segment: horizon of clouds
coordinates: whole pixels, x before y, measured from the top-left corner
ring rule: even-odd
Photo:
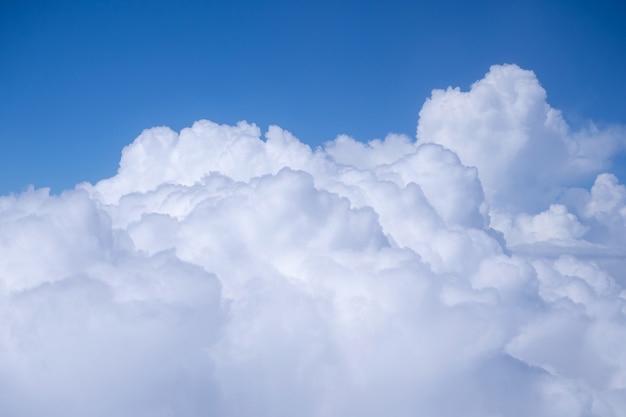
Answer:
[[[55,196],[41,188],[0,197],[0,314],[4,318],[0,339],[0,413],[8,415],[95,416],[295,415],[312,416],[391,415],[626,416],[626,187],[609,171],[612,161],[626,150],[626,126],[588,126],[576,131],[546,101],[546,93],[534,73],[514,65],[495,65],[466,92],[456,88],[434,91],[421,108],[415,139],[397,133],[363,144],[344,134],[314,150],[280,127],[272,125],[263,136],[258,126],[244,121],[232,126],[202,120],[178,132],[165,127],[147,129],[123,150],[117,174],[94,184],[82,183]]]

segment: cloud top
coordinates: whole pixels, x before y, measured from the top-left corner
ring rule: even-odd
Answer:
[[[220,125],[203,119],[178,133],[164,127],[148,129],[123,150],[118,174],[95,184],[82,184],[57,196],[40,189],[0,198],[0,377],[0,411],[3,415],[102,416],[194,416],[198,415],[319,416],[431,415],[436,416],[626,416],[626,240],[626,189],[613,174],[602,172],[624,145],[624,128],[573,130],[546,101],[546,93],[533,73],[512,65],[495,66],[468,90],[435,90],[420,112],[416,139],[394,134],[362,144],[344,135],[314,150],[286,131],[274,125],[263,135],[255,124]],[[579,187],[588,178],[596,178],[592,188]]]

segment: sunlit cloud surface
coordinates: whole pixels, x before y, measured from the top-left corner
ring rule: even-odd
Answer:
[[[624,127],[571,129],[559,111],[546,103],[546,93],[533,73],[513,65],[495,66],[469,89],[434,90],[419,114],[416,139],[396,134],[364,144],[344,135],[314,150],[280,127],[272,126],[263,134],[255,124],[220,125],[203,119],[177,133],[166,127],[147,129],[123,150],[117,175],[52,196],[45,188],[0,197],[0,410],[2,416],[416,416],[626,416],[626,188],[607,169],[626,144]]]

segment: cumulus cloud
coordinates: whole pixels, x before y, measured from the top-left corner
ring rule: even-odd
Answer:
[[[513,65],[495,66],[468,90],[435,90],[420,112],[416,139],[394,134],[362,144],[344,134],[314,150],[280,127],[271,126],[263,136],[259,127],[242,121],[233,127],[202,120],[178,133],[166,127],[148,129],[123,150],[117,175],[52,196],[44,189],[0,197],[0,406],[0,415],[120,416],[377,416],[381,415],[482,416],[626,416],[626,189],[613,174],[603,172],[624,143],[624,128],[573,130],[546,101],[546,94],[533,73]],[[592,188],[580,187],[595,176]]]
[[[579,131],[572,131],[564,120],[560,111],[551,107],[546,101],[547,95],[532,71],[524,70],[514,65],[492,66],[487,76],[472,85],[470,90],[465,92],[457,88],[433,91],[432,97],[422,106],[417,132],[418,141],[425,143],[438,143],[455,152],[464,164],[476,167],[480,171],[481,181],[490,204],[495,208],[505,207],[507,211],[534,210],[542,208],[555,200],[563,186],[597,174],[610,166],[610,158],[625,145],[626,132],[622,126],[600,130],[593,124]]]

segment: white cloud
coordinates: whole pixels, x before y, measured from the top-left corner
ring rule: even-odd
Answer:
[[[573,131],[545,101],[546,95],[533,73],[511,65],[494,67],[466,93],[456,89],[434,92],[420,113],[417,142],[398,134],[364,144],[343,135],[315,151],[275,125],[262,137],[259,127],[243,122],[231,127],[201,120],[178,134],[167,128],[148,129],[124,149],[117,176],[52,196],[44,189],[0,198],[0,393],[0,415],[101,416],[194,416],[198,415],[313,416],[427,415],[438,416],[626,416],[626,284],[624,276],[626,190],[614,176],[600,172],[623,143],[623,129]],[[592,189],[570,188],[578,179],[597,175]]]
[[[585,217],[589,217],[594,218],[603,223],[611,223],[616,222],[618,227],[623,224],[626,219],[626,187],[618,183],[617,179],[614,175],[606,173],[598,176],[591,190],[589,198],[583,212]]]
[[[549,106],[546,100],[546,93],[532,71],[524,70],[515,65],[493,66],[485,77],[472,85],[470,91],[464,93],[458,88],[434,91],[421,110],[417,131],[418,143],[438,143],[456,152],[464,165],[477,167],[489,202],[495,208],[504,208],[508,211],[537,210],[554,201],[563,186],[598,173],[609,166],[610,158],[626,145],[626,132],[623,127],[612,127],[602,131],[593,124],[580,131],[572,131],[563,119],[561,112]]]
[[[492,226],[503,232],[509,245],[550,241],[558,243],[569,243],[570,241],[579,239],[585,234],[588,228],[582,225],[576,216],[568,211],[567,207],[561,204],[551,204],[548,209],[536,215],[530,215],[526,213],[522,213],[512,218],[505,214],[496,212],[492,213]]]

